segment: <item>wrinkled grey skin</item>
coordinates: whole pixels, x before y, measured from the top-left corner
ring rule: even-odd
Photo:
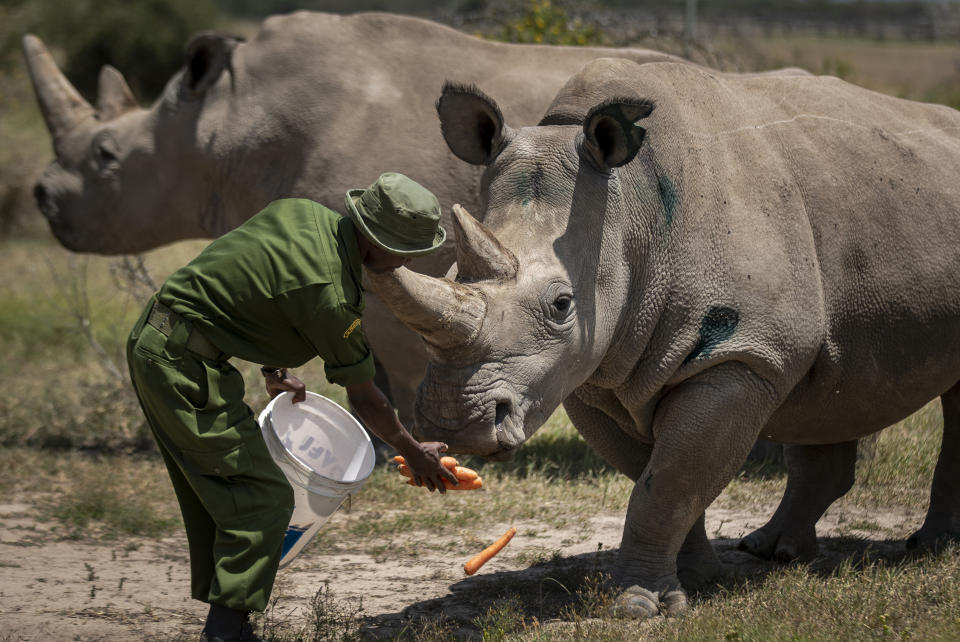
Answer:
[[[867,91],[833,78],[804,76],[733,77],[678,64],[597,60],[569,81],[539,126],[512,129],[493,101],[472,87],[447,86],[437,106],[450,149],[465,161],[485,166],[483,224],[456,206],[457,265],[444,280],[399,269],[373,283],[399,317],[424,336],[431,360],[417,399],[416,437],[446,441],[452,451],[500,458],[518,449],[561,402],[587,442],[636,484],[630,498],[615,578],[624,589],[615,609],[634,618],[684,610],[688,589],[710,577],[720,565],[704,531],[703,512],[731,479],[759,435],[786,444],[790,478],[783,503],[768,524],[743,540],[748,551],[788,557],[816,549],[815,523],[827,506],[852,484],[856,440],[891,425],[940,395],[944,410],[944,436],[926,521],[907,544],[927,548],[960,535],[960,190],[960,113],[945,107],[910,102]]]
[[[674,58],[649,50],[512,45],[481,40],[429,21],[375,12],[347,16],[303,12],[268,18],[251,42],[214,34],[201,34],[188,43],[185,67],[170,80],[163,95],[148,110],[138,107],[121,74],[111,67],[103,68],[96,107],[86,103],[59,71],[40,41],[31,35],[23,38],[26,60],[57,154],[36,187],[37,201],[58,240],[69,250],[110,254],[141,252],[180,239],[220,236],[280,197],[307,197],[341,211],[346,190],[370,185],[383,171],[400,171],[433,190],[446,211],[455,200],[477,207],[480,170],[456,161],[445,145],[436,122],[434,100],[448,76],[481,83],[506,100],[503,109],[513,122],[533,124],[565,81],[591,59],[612,53],[641,62]],[[375,296],[370,296],[363,326],[377,357],[389,375],[389,390],[402,420],[410,426],[415,387],[422,377],[427,359],[414,335],[387,314]],[[447,248],[412,263],[414,270],[441,276],[453,261],[453,250]]]

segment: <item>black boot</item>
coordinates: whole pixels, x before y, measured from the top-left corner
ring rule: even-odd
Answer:
[[[211,604],[205,625],[201,635],[201,642],[263,642],[263,640],[254,633],[248,618],[248,612],[233,609],[215,604]]]

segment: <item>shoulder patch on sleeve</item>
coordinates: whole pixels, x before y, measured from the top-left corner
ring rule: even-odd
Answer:
[[[348,338],[355,329],[360,326],[361,322],[361,318],[357,318],[350,324],[344,333],[343,336],[344,339]]]

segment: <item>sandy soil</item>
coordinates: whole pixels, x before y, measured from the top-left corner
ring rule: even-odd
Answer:
[[[197,639],[207,607],[189,599],[186,542],[180,533],[159,540],[127,538],[110,541],[67,541],[55,523],[36,521],[30,498],[21,496],[0,505],[0,640],[42,640]],[[301,630],[309,620],[311,598],[329,581],[330,593],[347,604],[362,597],[364,627],[369,633],[389,637],[415,619],[447,617],[462,625],[461,633],[468,634],[470,623],[495,597],[514,594],[530,600],[543,599],[544,579],[596,568],[609,568],[620,540],[623,515],[610,513],[560,530],[535,523],[516,523],[518,534],[507,548],[472,577],[464,577],[462,563],[477,551],[471,548],[417,558],[391,559],[388,553],[375,556],[341,546],[329,553],[313,545],[279,575],[268,621]],[[818,525],[823,553],[845,556],[865,549],[892,550],[922,522],[922,510],[866,511],[839,504],[831,508]],[[735,549],[737,539],[762,524],[775,506],[739,510],[721,499],[707,513],[707,530],[726,565],[726,573],[755,573],[771,566]],[[408,545],[418,534],[406,532],[396,538],[397,547]],[[505,531],[509,524],[490,526],[490,540]],[[855,529],[859,523],[872,523],[867,532]],[[524,594],[539,586],[540,598]]]

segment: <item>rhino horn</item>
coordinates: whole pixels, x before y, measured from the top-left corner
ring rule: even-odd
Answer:
[[[504,281],[515,278],[518,270],[518,262],[514,254],[504,247],[492,233],[463,207],[458,204],[453,206],[454,222],[456,241],[456,258],[458,279],[469,282],[494,279]]]
[[[382,272],[367,271],[366,275],[371,288],[401,322],[422,336],[430,344],[441,349],[468,344],[479,333],[486,310],[486,302],[482,294],[475,288],[445,279],[430,277],[402,267]]]
[[[23,37],[23,47],[26,63],[42,114],[53,139],[55,150],[60,142],[77,124],[95,115],[94,109],[77,91],[61,72],[41,40],[35,36],[29,34]]]
[[[132,93],[121,72],[109,65],[104,65],[101,69],[98,80],[97,114],[101,121],[107,121],[117,117],[128,111],[135,109],[138,105]]]

